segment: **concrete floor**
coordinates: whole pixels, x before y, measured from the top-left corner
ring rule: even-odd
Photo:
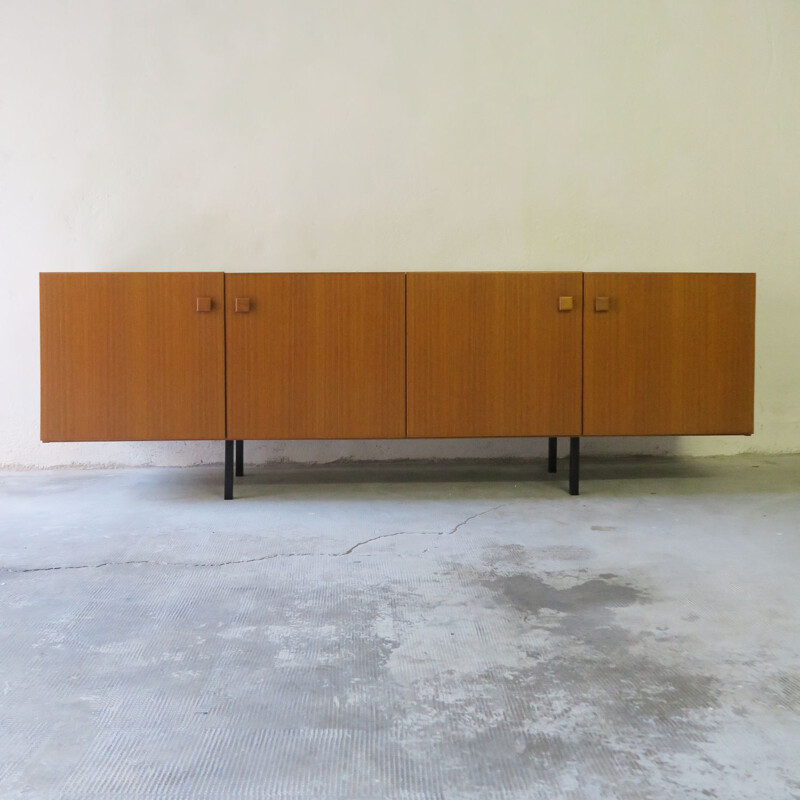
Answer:
[[[618,460],[585,464],[581,498],[565,494],[565,464],[557,478],[545,475],[545,465],[380,466],[255,470],[237,483],[237,501],[221,501],[221,468],[6,473],[0,476],[0,797],[197,800],[508,799],[568,798],[778,800],[800,796],[800,457],[669,460]]]

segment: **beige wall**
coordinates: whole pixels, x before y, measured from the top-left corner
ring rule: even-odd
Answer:
[[[751,438],[589,442],[587,449],[682,453],[784,452],[800,448],[800,2],[772,0],[289,0],[32,0],[3,3],[0,12],[0,357],[0,464],[36,466],[69,463],[190,463],[221,458],[219,444],[38,444],[37,272],[56,269],[530,269],[758,271],[757,434]],[[540,454],[540,443],[499,441],[259,445],[258,457],[307,458]]]

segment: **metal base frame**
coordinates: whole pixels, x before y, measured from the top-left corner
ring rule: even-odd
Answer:
[[[234,440],[225,440],[224,484],[224,499],[229,500],[233,499],[234,469]]]
[[[235,440],[235,474],[238,478],[244,475],[244,440]]]
[[[243,440],[225,440],[224,479],[224,500],[233,500],[234,476],[244,476],[244,444]]]
[[[570,444],[569,482],[569,495],[579,495],[580,465],[580,437],[570,437]]]
[[[557,437],[549,437],[548,464],[548,472],[554,475],[557,471]]]
[[[244,440],[225,440],[224,492],[224,500],[233,500],[234,476],[244,476]],[[570,437],[569,464],[569,494],[575,496],[579,495],[580,469],[580,437]],[[557,437],[548,437],[548,473],[557,473]]]

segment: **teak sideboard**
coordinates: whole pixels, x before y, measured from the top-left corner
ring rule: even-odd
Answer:
[[[42,441],[225,440],[225,499],[233,497],[233,475],[242,474],[243,440],[444,438],[449,437],[549,437],[549,471],[555,471],[557,437],[570,437],[570,493],[578,494],[580,436],[747,435],[753,433],[755,274],[662,273],[496,272],[324,273],[41,273],[41,435]]]

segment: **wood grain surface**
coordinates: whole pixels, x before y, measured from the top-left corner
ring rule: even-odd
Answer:
[[[227,334],[228,436],[237,439],[339,439],[396,438],[405,437],[405,274],[400,273],[278,273],[274,274],[226,274]],[[249,313],[234,313],[236,298],[250,298]]]
[[[752,434],[753,430],[755,290],[755,274],[623,273],[585,273],[584,435]],[[595,297],[609,297],[609,312],[595,313]]]
[[[409,273],[407,277],[408,419],[408,437],[568,436],[581,434],[582,273],[544,273],[494,272],[490,273]],[[574,297],[572,311],[559,311],[560,297]]]
[[[41,436],[43,441],[86,441],[220,439],[225,437],[224,339],[224,283],[222,273],[42,273],[40,277],[41,370]],[[197,312],[200,297],[211,297],[211,311]]]

